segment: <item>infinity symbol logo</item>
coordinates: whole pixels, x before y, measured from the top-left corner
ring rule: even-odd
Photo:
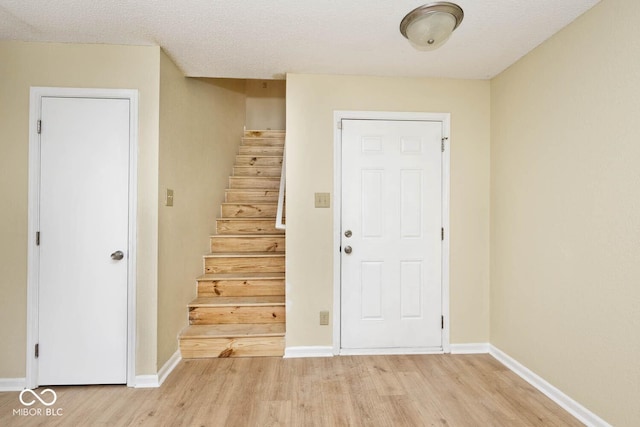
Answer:
[[[41,403],[46,406],[52,406],[57,400],[57,395],[54,390],[50,389],[45,389],[39,394],[41,395],[36,394],[33,390],[28,389],[24,389],[20,394],[19,399],[22,404],[26,406],[30,406],[34,404],[37,399]],[[54,396],[51,402],[48,403],[40,397],[48,393]],[[25,401],[23,397],[26,393],[30,393],[32,396],[32,401]]]

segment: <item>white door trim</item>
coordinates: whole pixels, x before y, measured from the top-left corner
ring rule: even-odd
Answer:
[[[450,231],[449,211],[450,207],[450,113],[394,112],[364,111],[334,111],[333,121],[334,131],[334,162],[333,245],[333,293],[334,297],[333,306],[333,351],[335,355],[347,354],[341,350],[341,255],[340,251],[341,237],[341,223],[342,143],[341,120],[346,119],[375,120],[398,120],[437,121],[442,123],[444,150],[442,158],[442,218],[444,230],[444,239],[442,245],[442,314],[444,318],[444,327],[442,331],[442,348],[435,351],[426,350],[421,352],[439,352],[450,353],[449,265]],[[375,353],[382,354],[382,350]]]
[[[129,206],[127,299],[127,385],[131,387],[135,386],[136,334],[136,264],[137,192],[138,106],[138,91],[126,89],[63,88],[47,87],[32,87],[30,91],[29,142],[28,229],[28,266],[27,289],[27,337],[26,360],[26,387],[35,388],[38,384],[38,364],[34,354],[34,350],[38,335],[38,324],[39,254],[36,243],[36,233],[39,228],[40,139],[37,130],[37,123],[40,118],[41,100],[44,97],[92,98],[113,99],[128,99],[130,104],[129,175]]]

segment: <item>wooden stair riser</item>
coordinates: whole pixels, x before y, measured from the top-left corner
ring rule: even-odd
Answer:
[[[244,166],[267,167],[281,167],[283,161],[281,156],[258,156],[236,155],[235,166]]]
[[[225,201],[228,203],[249,203],[272,202],[276,202],[277,204],[278,198],[279,190],[240,190],[237,189],[233,190],[227,190],[225,193]]]
[[[186,338],[180,340],[180,348],[182,359],[201,358],[251,357],[280,357],[284,355],[284,337],[238,337],[236,338]]]
[[[243,137],[242,140],[242,146],[262,146],[283,147],[285,143],[284,138],[277,138],[273,137],[269,138],[253,137]]]
[[[275,306],[247,306],[199,307],[191,307],[189,310],[189,324],[194,325],[227,324],[249,323],[251,324],[262,323],[285,323],[285,307],[281,305]]]
[[[244,176],[267,177],[281,177],[281,167],[251,166],[235,166],[233,170],[233,176]]]
[[[244,137],[261,137],[265,138],[269,137],[280,138],[285,138],[286,132],[285,130],[267,130],[244,130]]]
[[[280,184],[280,177],[242,177],[231,176],[229,179],[229,189],[272,189],[279,190]]]
[[[227,218],[243,217],[244,218],[274,218],[277,213],[277,203],[252,203],[254,204],[246,203],[242,204],[238,203],[233,204],[223,203],[221,209],[222,217]]]
[[[275,218],[264,219],[258,218],[243,218],[229,219],[221,218],[216,220],[216,228],[217,234],[284,234],[284,230],[275,229]]]
[[[204,261],[204,270],[206,274],[233,273],[281,273],[285,271],[285,260],[284,256],[262,257],[252,257],[206,257]]]
[[[256,146],[252,146],[240,145],[238,153],[239,155],[262,156],[282,156],[284,152],[284,147]]]
[[[234,297],[257,296],[274,296],[285,295],[285,287],[283,279],[250,279],[246,280],[222,280],[198,281],[197,288],[197,297]]]
[[[285,252],[285,239],[284,235],[276,236],[258,236],[250,235],[246,237],[238,236],[233,236],[225,237],[224,235],[210,236],[210,245],[212,253],[236,252]]]

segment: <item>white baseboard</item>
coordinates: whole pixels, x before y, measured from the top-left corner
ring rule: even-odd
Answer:
[[[611,427],[611,425],[583,406],[542,378],[511,357],[491,344],[489,353],[496,359],[530,384],[548,397],[584,424],[590,427]]]
[[[136,375],[135,379],[135,383],[134,388],[157,388],[160,386],[158,376],[157,374],[153,374],[149,375]]]
[[[175,368],[181,360],[181,355],[178,349],[162,367],[157,374],[153,375],[137,375],[136,378],[135,388],[159,388],[169,375]]]
[[[405,348],[399,347],[397,348],[383,348],[361,349],[340,349],[339,355],[344,356],[371,355],[418,355],[439,354],[443,354],[443,348],[433,348],[429,347],[423,348]]]
[[[333,347],[329,346],[298,346],[296,347],[289,347],[285,348],[284,358],[297,358],[320,357],[333,357]]]
[[[490,343],[465,343],[463,344],[451,344],[450,346],[451,350],[451,354],[486,354],[490,352]]]
[[[169,359],[158,372],[159,381],[159,385],[162,385],[166,379],[179,363],[182,360],[179,348]]]
[[[162,367],[156,375],[137,375],[135,378],[135,388],[159,388],[169,375],[175,368],[181,360],[180,352],[178,349]],[[13,391],[20,391],[26,388],[26,378],[0,378],[0,392]]]
[[[0,378],[0,392],[21,391],[26,388],[26,378]]]

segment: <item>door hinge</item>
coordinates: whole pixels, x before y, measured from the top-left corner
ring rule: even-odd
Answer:
[[[39,358],[39,343],[36,343],[35,346],[35,358]]]
[[[340,119],[337,123],[337,129],[341,130],[342,128],[342,122]]]
[[[441,239],[443,242],[444,238],[444,228],[441,228]]]
[[[37,133],[40,134],[41,134],[42,126],[42,121],[39,119],[37,122]]]
[[[36,245],[39,246],[40,244],[40,233],[38,230],[36,233]]]
[[[448,137],[442,137],[441,140],[441,151],[444,152],[445,150],[445,141],[448,140]]]
[[[444,316],[441,316],[441,329],[444,329]]]

